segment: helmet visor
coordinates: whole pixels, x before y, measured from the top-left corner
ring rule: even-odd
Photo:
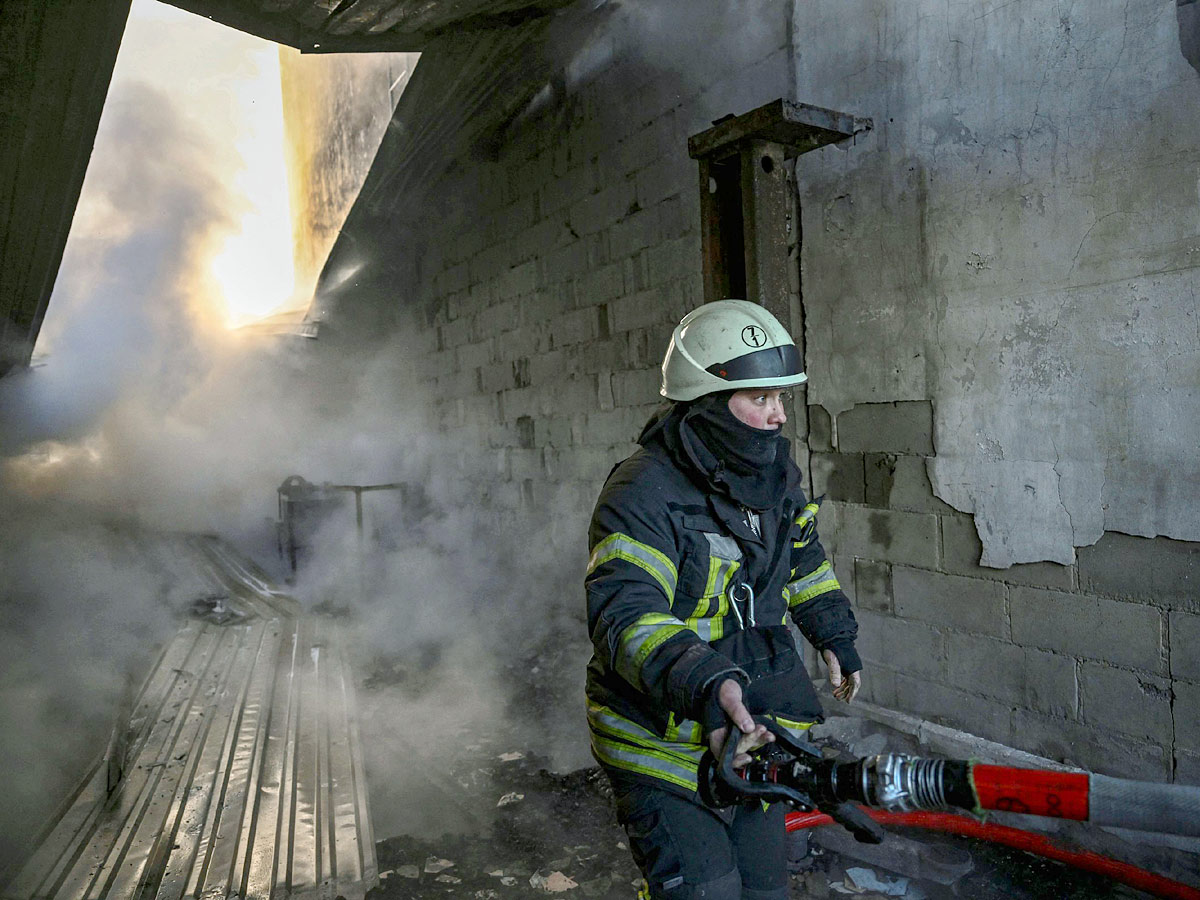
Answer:
[[[742,381],[792,377],[801,374],[801,361],[798,349],[794,344],[785,344],[780,346],[762,349],[707,367],[706,372],[727,381]]]

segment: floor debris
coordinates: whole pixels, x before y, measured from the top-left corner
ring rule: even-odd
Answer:
[[[622,829],[617,825],[607,780],[595,767],[562,774],[549,771],[548,761],[531,751],[513,752],[511,739],[482,740],[474,752],[447,762],[441,785],[452,793],[445,802],[456,809],[477,808],[491,812],[485,823],[464,820],[462,833],[396,835],[377,844],[378,865],[395,873],[368,896],[368,900],[441,900],[452,897],[479,900],[533,900],[553,895],[598,900],[633,900],[641,882]],[[791,878],[791,900],[827,900],[846,896],[864,900],[1129,900],[1146,896],[1123,886],[1046,860],[953,836],[914,831],[894,832],[867,865],[855,855],[852,838],[842,853],[832,826],[814,830],[806,862]],[[827,741],[828,753],[847,753],[849,745],[879,747],[881,739],[865,733],[853,733],[846,742]],[[910,752],[897,737],[887,735],[888,748]],[[495,797],[521,797],[498,806]],[[448,872],[457,882],[437,877]]]

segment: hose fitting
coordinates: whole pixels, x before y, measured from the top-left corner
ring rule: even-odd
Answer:
[[[861,787],[866,804],[890,811],[902,812],[947,808],[953,800],[947,793],[947,760],[909,757],[901,754],[882,754],[862,760]]]

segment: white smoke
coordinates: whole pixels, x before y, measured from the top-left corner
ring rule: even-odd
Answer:
[[[212,532],[281,570],[273,552],[276,487],[290,474],[347,485],[400,481],[422,486],[426,502],[419,514],[373,494],[368,501],[368,557],[360,556],[352,512],[330,523],[295,588],[302,603],[349,609],[350,654],[363,668],[421,671],[421,677],[396,678],[364,694],[364,736],[373,784],[389,786],[375,803],[381,827],[422,827],[415,754],[446,759],[448,735],[515,728],[524,702],[535,719],[542,704],[506,682],[547,632],[561,625],[562,591],[575,590],[576,559],[562,560],[550,535],[487,530],[472,492],[489,472],[461,470],[455,438],[426,427],[427,398],[412,396],[411,353],[401,329],[371,345],[330,349],[328,342],[255,338],[228,331],[214,309],[211,261],[236,225],[245,203],[230,187],[238,155],[204,132],[167,91],[142,80],[116,79],[106,105],[79,208],[43,333],[40,365],[0,381],[0,646],[7,662],[0,678],[0,750],[13,764],[3,786],[11,801],[0,806],[0,863],[12,859],[31,824],[40,822],[105,746],[120,695],[178,625],[194,587],[183,568],[153,564],[145,557],[154,533]],[[543,738],[539,749],[579,764],[585,760],[581,721],[565,733]],[[581,695],[582,671],[575,684],[554,686],[575,703]],[[442,736],[417,740],[412,754],[397,753],[414,734]]]

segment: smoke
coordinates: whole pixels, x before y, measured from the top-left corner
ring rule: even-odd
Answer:
[[[31,824],[41,822],[104,748],[121,695],[145,670],[203,586],[184,558],[165,561],[164,534],[211,531],[280,572],[274,549],[275,488],[290,474],[341,484],[402,482],[421,486],[421,504],[403,504],[382,494],[368,496],[366,541],[360,545],[352,511],[329,520],[294,587],[305,606],[344,611],[349,657],[368,682],[360,697],[377,832],[451,826],[423,791],[429,771],[480,734],[537,734],[535,749],[569,766],[587,762],[581,714],[582,672],[577,647],[566,680],[545,663],[547,638],[568,629],[582,637],[580,623],[563,621],[564,593],[577,594],[578,558],[563,559],[561,534],[499,528],[479,503],[478,486],[493,480],[486,454],[464,453],[453,431],[438,430],[427,414],[446,415],[433,398],[415,396],[405,330],[356,347],[258,338],[227,330],[215,304],[211,261],[237,223],[245,202],[229,187],[237,156],[202,133],[167,93],[141,80],[114,80],[39,350],[39,365],[0,381],[0,646],[6,661],[0,684],[0,750],[9,761],[0,813],[0,863],[12,860]],[[582,534],[567,542],[582,553]]]
[[[683,100],[714,84],[714,73],[729,72],[747,60],[762,59],[787,45],[789,18],[787,5],[764,0],[727,0],[717,3],[698,3],[694,0],[613,0],[598,7],[611,11],[600,34],[588,40],[566,66],[567,86],[572,89],[591,80],[600,70],[610,67],[614,53],[623,58],[623,65],[634,59],[648,70],[634,77],[645,84],[653,80],[653,91],[673,93]]]

